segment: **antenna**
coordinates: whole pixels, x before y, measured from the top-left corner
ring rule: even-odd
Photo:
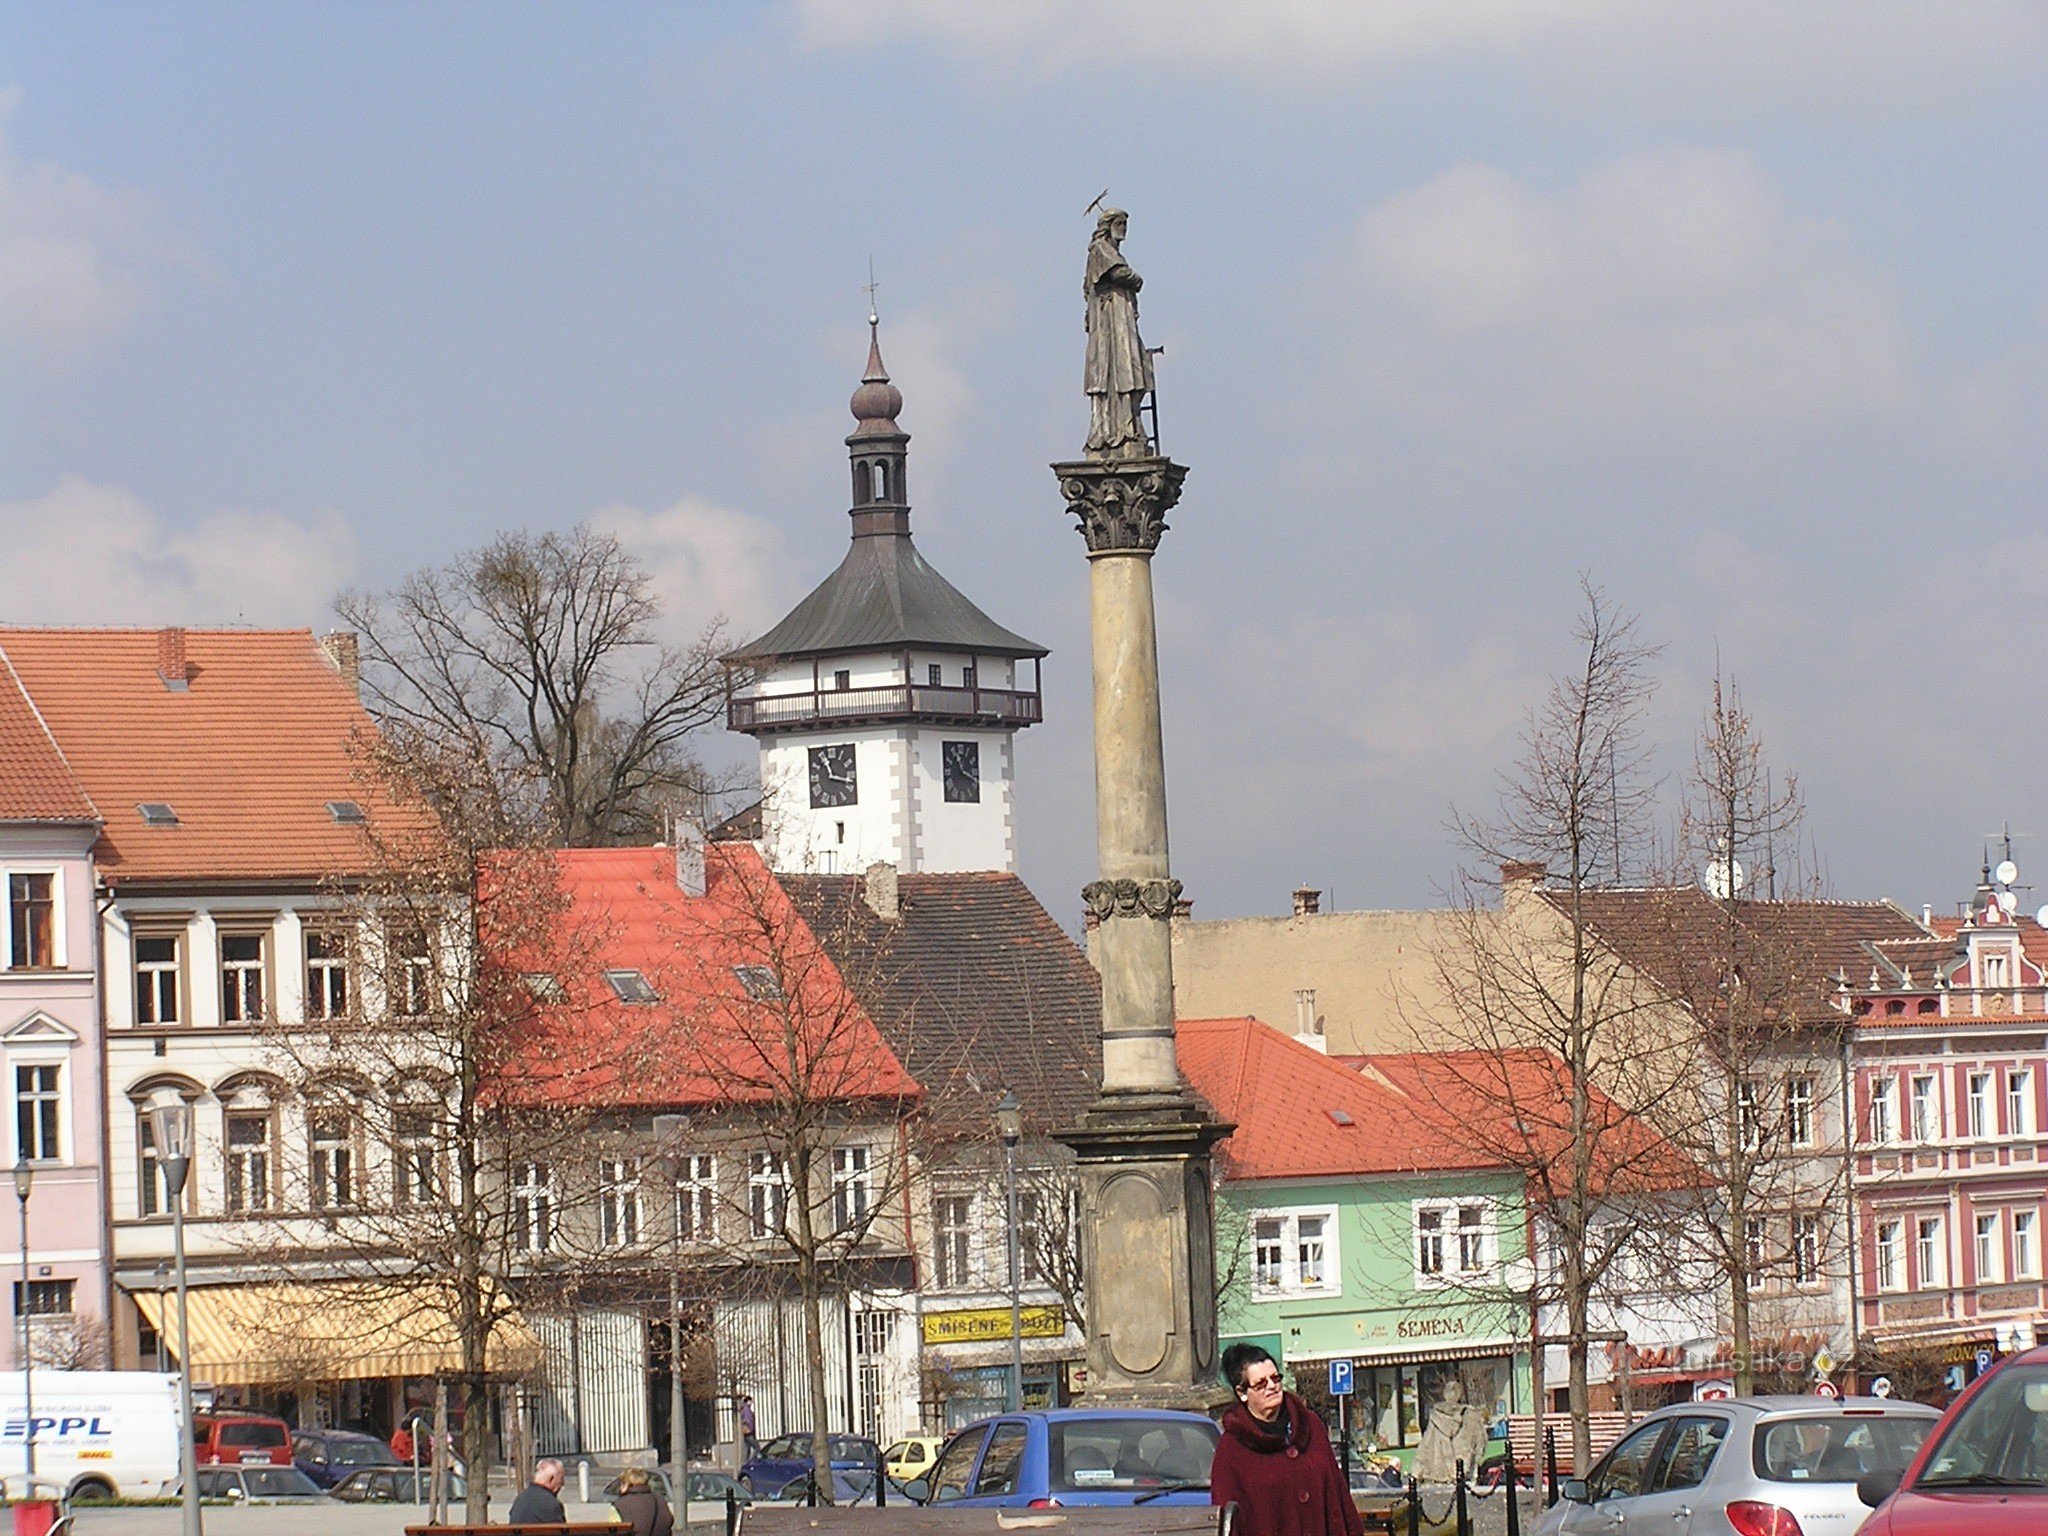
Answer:
[[[872,253],[868,259],[868,283],[862,288],[869,301],[869,322],[872,327],[878,325],[878,313],[875,296],[879,285],[876,281]]]

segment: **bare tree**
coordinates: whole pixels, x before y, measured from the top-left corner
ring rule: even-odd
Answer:
[[[714,620],[686,647],[663,646],[654,634],[662,608],[646,573],[616,539],[581,525],[566,534],[510,532],[442,567],[415,572],[388,594],[343,593],[336,612],[361,635],[365,699],[391,738],[408,752],[427,750],[491,765],[487,785],[504,798],[537,797],[553,840],[573,847],[654,841],[674,805],[696,802],[709,785],[689,745],[692,732],[722,719],[726,683],[720,656],[723,620]]]

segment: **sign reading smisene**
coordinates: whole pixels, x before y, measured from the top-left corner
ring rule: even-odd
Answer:
[[[1011,1312],[1005,1307],[923,1314],[922,1337],[926,1344],[958,1344],[1008,1340],[1011,1336]],[[1020,1318],[1022,1337],[1042,1339],[1063,1337],[1066,1327],[1065,1308],[1057,1305],[1023,1307]]]

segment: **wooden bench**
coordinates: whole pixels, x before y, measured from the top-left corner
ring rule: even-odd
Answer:
[[[1035,1536],[1231,1536],[1235,1506],[1069,1506],[1049,1508],[938,1508],[892,1503],[884,1508],[870,1505],[825,1507],[753,1506],[741,1511],[740,1536],[937,1536],[998,1536],[1010,1532],[1028,1532]]]
[[[1510,1454],[1517,1469],[1525,1473],[1542,1471],[1543,1451],[1537,1440],[1534,1415],[1518,1414],[1509,1417]],[[1630,1415],[1617,1412],[1593,1412],[1589,1416],[1591,1456],[1596,1459],[1615,1444],[1633,1421]],[[1564,1414],[1546,1414],[1543,1421],[1546,1431],[1555,1433],[1558,1450],[1560,1476],[1583,1475],[1583,1470],[1571,1466],[1572,1450],[1571,1418]]]
[[[474,1524],[460,1523],[407,1525],[404,1536],[618,1536],[624,1526],[616,1521],[590,1522],[565,1523],[490,1523]]]

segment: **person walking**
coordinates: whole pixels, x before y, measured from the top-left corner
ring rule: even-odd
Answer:
[[[543,1458],[535,1464],[531,1482],[515,1497],[506,1520],[511,1524],[567,1524],[567,1516],[558,1494],[565,1481],[565,1470],[561,1461],[553,1458]]]
[[[612,1500],[613,1507],[630,1532],[630,1536],[674,1536],[674,1516],[668,1505],[654,1494],[648,1472],[638,1467],[626,1469],[620,1476],[618,1493]]]
[[[1323,1422],[1300,1397],[1283,1389],[1278,1365],[1263,1347],[1241,1342],[1224,1351],[1221,1368],[1237,1400],[1226,1412],[1209,1476],[1213,1505],[1236,1504],[1236,1536],[1362,1536],[1362,1522],[1334,1455]]]
[[[757,1420],[753,1400],[750,1395],[742,1395],[739,1402],[738,1421],[744,1456],[750,1460],[758,1451],[757,1430]]]

